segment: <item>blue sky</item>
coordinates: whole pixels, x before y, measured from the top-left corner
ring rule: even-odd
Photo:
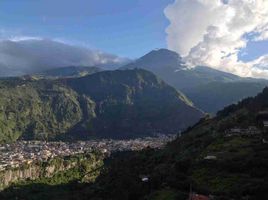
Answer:
[[[246,62],[247,61],[251,61],[258,58],[259,57],[263,55],[268,54],[268,40],[264,41],[251,41],[247,43],[247,47],[241,51],[241,52],[239,56],[240,59]]]
[[[268,0],[254,0],[255,4],[248,0],[231,0],[225,1],[213,0],[207,1],[191,0],[0,0],[0,71],[19,69],[22,74],[25,70],[19,66],[34,68],[38,66],[54,67],[55,62],[57,66],[70,65],[81,65],[85,66],[103,64],[125,63],[124,57],[132,59],[138,58],[156,48],[167,48],[180,54],[189,66],[203,65],[242,76],[261,77],[268,78]],[[61,60],[55,56],[52,52],[62,55]],[[29,38],[35,38],[37,41],[25,41]],[[5,43],[5,40],[13,42],[13,44]],[[41,41],[46,38],[52,41]],[[52,59],[51,63],[43,62]],[[44,52],[46,52],[46,59],[44,59]],[[76,52],[72,58],[72,52]],[[25,51],[21,51],[22,46]]]
[[[10,35],[32,36],[48,38],[61,40],[69,43],[101,50],[122,56],[136,58],[155,48],[166,47],[166,36],[165,32],[168,22],[164,15],[163,10],[173,0],[11,0],[0,0],[0,28]]]

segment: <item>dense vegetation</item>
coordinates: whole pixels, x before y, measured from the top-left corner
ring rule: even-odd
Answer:
[[[97,73],[90,76],[74,79],[69,79],[67,84],[81,95],[90,96],[96,104],[96,111],[97,118],[93,119],[90,126],[94,131],[102,134],[107,137],[110,137],[110,134],[120,135],[122,137],[133,137],[139,135],[148,135],[152,133],[177,133],[179,130],[184,129],[198,120],[203,114],[193,106],[191,102],[181,93],[166,84],[161,80],[151,73],[143,70],[137,70],[131,71],[110,71]]]
[[[46,80],[38,81],[27,81],[19,80],[15,81],[2,81],[0,84],[0,90],[1,94],[0,101],[0,141],[8,142],[9,141],[14,141],[20,137],[27,139],[45,139],[49,137],[55,138],[57,134],[61,134],[67,131],[81,120],[83,116],[82,109],[80,105],[81,97],[74,91],[67,88]],[[89,99],[89,103],[93,104]]]
[[[121,199],[125,200],[148,199],[152,200],[163,199],[187,199],[188,194],[191,186],[193,191],[206,195],[212,194],[216,200],[243,199],[256,200],[268,198],[268,174],[267,170],[268,164],[268,144],[263,142],[264,135],[249,135],[241,136],[237,135],[226,137],[225,131],[235,126],[242,127],[253,126],[251,125],[259,126],[256,120],[257,113],[268,108],[268,87],[261,93],[257,97],[245,99],[236,105],[232,105],[219,112],[217,116],[213,118],[207,117],[201,120],[194,126],[185,131],[183,135],[172,142],[163,150],[157,150],[147,149],[141,152],[127,152],[117,153],[113,155],[105,162],[105,166],[100,175],[93,184],[70,184],[58,186],[67,188],[72,191],[67,194],[65,199],[90,199],[116,200]],[[29,189],[29,187],[20,187],[18,191],[13,189],[7,193],[13,193],[13,197],[26,191],[31,193],[32,195],[24,199],[35,199],[34,190]],[[45,192],[55,192],[59,191],[54,188],[46,188]],[[211,160],[203,159],[207,156],[214,156],[217,158]],[[149,181],[144,183],[141,179],[143,177],[148,177]]]
[[[50,160],[46,162],[42,162],[31,165],[38,165],[40,172],[40,177],[33,177],[27,180],[20,180],[12,184],[9,188],[4,190],[4,192],[0,193],[0,199],[47,199],[51,198],[60,199],[65,199],[65,189],[69,189],[71,185],[73,186],[76,184],[89,184],[95,181],[96,177],[98,176],[103,165],[103,155],[98,152],[87,154],[70,156],[62,158],[55,158]],[[47,173],[48,168],[53,168],[57,172],[50,176]],[[29,165],[25,165],[20,168],[25,168],[30,167]],[[69,198],[70,196],[69,191],[67,191]],[[13,192],[15,189],[15,193]]]
[[[134,137],[147,135],[151,135],[157,133],[176,133],[194,123],[202,116],[202,112],[191,105],[191,103],[185,96],[166,84],[151,73],[143,70],[131,70],[127,71],[113,71],[101,72],[80,78],[51,80],[15,79],[0,80],[0,142],[8,142],[17,140],[18,138],[31,139],[85,139],[95,137],[104,137],[115,138]]]
[[[199,193],[207,195],[212,194],[217,199],[264,199],[268,198],[268,175],[267,171],[268,163],[268,145],[262,142],[264,135],[238,136],[225,137],[225,130],[235,127],[246,127],[254,125],[258,126],[256,118],[258,112],[268,108],[268,89],[266,88],[263,92],[254,98],[248,98],[235,105],[230,106],[223,110],[214,118],[205,118],[184,133],[183,136],[171,143],[163,151],[157,151],[147,150],[142,153],[130,153],[127,155],[121,155],[113,159],[106,173],[102,177],[105,182],[110,184],[104,185],[103,191],[109,191],[107,196],[101,195],[103,199],[116,199],[120,197],[125,197],[121,199],[130,199],[136,195],[133,199],[145,199],[149,197],[154,200],[154,194],[161,195],[173,195],[175,199],[186,199],[185,195],[189,192],[190,185],[192,185],[193,190]],[[139,178],[141,174],[150,177],[150,182],[146,185],[150,188],[146,190]],[[204,158],[209,155],[217,156],[215,160],[205,160]],[[109,190],[110,185],[121,185],[118,187],[113,187],[113,190]],[[132,182],[126,178],[131,177]]]

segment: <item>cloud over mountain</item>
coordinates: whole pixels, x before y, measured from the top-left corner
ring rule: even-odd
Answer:
[[[177,0],[167,7],[164,12],[170,23],[166,31],[168,35],[167,40],[169,49],[175,50],[183,56],[187,62],[193,65],[206,65],[229,72],[235,73],[242,76],[268,77],[268,66],[267,64],[268,56],[264,55],[260,58],[250,62],[244,62],[239,59],[239,52],[246,46],[249,41],[260,41],[268,39],[268,0],[181,0]]]
[[[52,40],[36,38],[29,38],[15,38],[8,40],[0,40],[0,76],[12,76],[19,75],[36,72],[53,68],[57,67],[72,66],[117,66],[128,61],[128,59],[123,58],[110,54],[104,53],[100,51],[91,50],[86,48],[79,47]]]

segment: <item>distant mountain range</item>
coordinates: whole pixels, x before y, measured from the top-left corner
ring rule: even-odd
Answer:
[[[54,69],[27,76],[0,79],[0,141],[13,141],[19,138],[32,139],[60,139],[73,138],[84,139],[96,137],[123,138],[151,135],[158,133],[177,133],[193,124],[204,115],[202,111],[214,113],[228,105],[237,102],[243,98],[255,95],[265,87],[268,81],[262,79],[244,78],[207,67],[199,66],[189,69],[177,53],[164,49],[152,51],[139,59],[115,71],[105,71],[97,67],[85,67],[73,66]]]
[[[203,116],[203,112],[193,106],[191,102],[182,94],[158,78],[153,73],[140,69],[130,70],[104,71],[78,78],[48,79],[42,79],[38,80],[21,78],[5,79],[0,81],[0,142],[8,142],[17,140],[18,138],[31,139],[86,139],[98,137],[113,138],[127,138],[153,135],[159,133],[177,133],[198,121]]]
[[[40,72],[33,75],[31,75],[40,78],[67,78],[76,77],[80,77],[92,74],[98,72],[102,71],[104,70],[98,67],[72,66],[68,66],[70,67],[64,67],[52,69]]]
[[[177,139],[171,142],[163,149],[153,149],[149,148],[139,151],[114,153],[109,159],[105,160],[104,165],[94,182],[83,184],[83,180],[77,180],[77,169],[65,171],[64,176],[75,177],[74,181],[66,182],[62,185],[31,184],[31,180],[21,184],[15,185],[4,191],[15,198],[19,196],[23,197],[27,194],[34,199],[49,194],[57,199],[124,199],[188,199],[189,195],[204,199],[268,199],[268,177],[267,166],[268,160],[267,129],[263,126],[267,117],[268,103],[268,94],[267,81],[262,79],[244,78],[207,67],[199,66],[189,69],[177,53],[164,49],[153,51],[119,70],[111,71],[101,71],[97,68],[68,67],[45,72],[39,78],[34,76],[0,79],[0,142],[11,142],[21,138],[26,139],[55,139],[66,140],[98,138],[130,138],[150,136],[160,133],[177,133],[184,130]],[[215,117],[207,116],[199,109],[195,105],[207,112],[217,113]],[[53,184],[53,178],[44,182]],[[262,111],[263,120],[258,120]],[[252,97],[262,90],[256,97]],[[78,171],[83,171],[84,166]],[[185,93],[187,97],[181,91]]]
[[[158,49],[151,52],[133,62],[121,68],[122,69],[127,69],[142,68],[151,71],[175,88],[181,91],[193,101],[196,106],[209,113],[215,113],[219,110],[228,105],[236,102],[246,97],[255,95],[263,89],[268,83],[268,81],[263,79],[245,78],[204,66],[198,66],[194,68],[188,68],[177,53],[166,49]]]
[[[200,85],[201,84],[205,84],[216,81],[226,82],[230,82],[244,80],[241,77],[228,73],[213,69],[208,67],[202,66],[198,66],[194,68],[187,68],[187,66],[182,60],[182,59],[178,53],[165,49],[161,49],[157,50],[154,50],[133,62],[122,67],[121,69],[125,69],[142,68],[153,72],[178,89],[192,88]]]
[[[179,91],[183,92],[194,104],[197,107],[206,112],[215,114],[219,110],[230,104],[235,103],[244,98],[255,95],[268,85],[268,80],[240,77],[234,74],[228,73],[204,66],[197,66],[193,68],[189,68],[183,61],[181,57],[175,52],[165,49],[161,49],[157,50],[154,50],[140,58],[120,68],[121,70],[138,68],[147,70],[152,72]],[[52,69],[28,76],[24,76],[25,79],[31,78],[32,79],[47,79],[70,78],[80,77],[99,72],[104,70],[106,68],[97,67],[71,66],[69,67],[64,67]]]

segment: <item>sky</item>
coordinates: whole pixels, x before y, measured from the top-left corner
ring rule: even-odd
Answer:
[[[0,0],[0,75],[17,75],[34,72],[40,70],[69,65],[80,65],[87,66],[98,65],[117,66],[139,57],[156,48],[166,48],[175,51],[181,55],[190,68],[199,65],[204,65],[242,76],[268,78],[268,0],[111,0]]]
[[[176,0],[165,8],[164,12],[170,23],[166,29],[168,48],[173,50],[181,54],[190,66],[203,65],[211,67],[236,74],[242,76],[261,77],[268,78],[268,48],[267,44],[268,34],[268,0]]]
[[[0,0],[0,31],[8,36],[16,36],[39,37],[53,39],[71,44],[77,45],[112,53],[120,56],[132,58],[137,58],[155,48],[166,47],[165,34],[165,28],[168,24],[168,20],[164,16],[163,9],[173,0],[91,0],[11,0]]]

